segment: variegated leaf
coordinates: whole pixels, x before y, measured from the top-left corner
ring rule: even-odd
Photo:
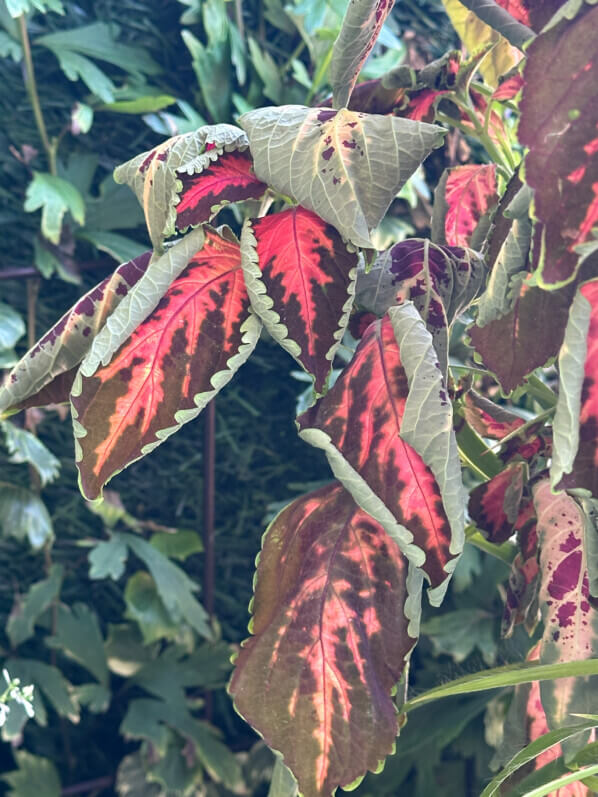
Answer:
[[[376,521],[363,512],[341,486],[335,483],[295,500],[278,515],[266,531],[257,567],[251,636],[242,646],[229,688],[239,713],[257,729],[271,747],[279,751],[297,779],[302,797],[330,797],[338,786],[352,784],[369,770],[378,770],[385,756],[392,752],[398,730],[396,709],[390,697],[419,634],[422,574],[407,563],[396,544]],[[261,691],[256,700],[256,685]]]
[[[356,253],[348,250],[338,232],[312,212],[298,206],[275,214],[248,221],[243,230],[241,244],[242,262],[247,287],[252,306],[270,333],[299,363],[313,377],[316,394],[324,393],[332,365],[332,360],[346,327],[353,300],[355,274],[358,258]]]
[[[76,378],[71,397],[77,456],[82,491],[89,500],[101,495],[103,485],[119,471],[154,448],[183,424],[194,418],[248,357],[257,342],[261,325],[251,313],[241,270],[239,244],[230,236],[207,228],[203,247],[193,255],[183,271],[171,284],[154,310],[119,348],[109,363],[88,374],[82,368]]]
[[[598,222],[598,53],[598,8],[583,4],[573,21],[565,19],[537,37],[527,51],[518,135],[520,142],[530,148],[525,161],[525,180],[535,191],[533,209],[538,225],[538,239],[534,249],[534,261],[538,282],[546,288],[556,288],[573,280],[579,268],[581,258],[577,247],[592,240],[592,230]],[[598,250],[592,257],[598,268]]]
[[[538,367],[544,366],[549,359],[557,355],[564,337],[572,291],[568,288],[555,292],[548,292],[540,288],[522,283],[513,302],[511,310],[505,315],[488,323],[484,327],[472,326],[469,331],[473,346],[480,355],[486,367],[495,373],[504,391],[508,393],[524,382],[525,377]]]
[[[135,259],[119,266],[113,274],[89,291],[66,313],[15,366],[0,389],[0,412],[67,401],[75,374],[76,368],[90,348],[94,339],[109,316],[145,272],[149,263],[151,252],[147,252]]]
[[[248,147],[247,136],[238,128],[225,124],[202,127],[195,131],[171,138],[151,150],[141,154],[117,168],[114,175],[116,181],[130,185],[142,205],[150,237],[156,250],[161,250],[164,239],[173,235],[177,229],[209,220],[223,204],[263,193],[265,187],[252,175],[247,157],[229,156],[230,153],[244,153]],[[205,185],[200,188],[201,182],[192,178],[203,173]],[[177,207],[180,203],[183,207],[180,212],[182,217],[177,218]]]
[[[291,197],[332,225],[346,238],[357,246],[371,247],[370,232],[380,221],[400,188],[432,149],[441,145],[445,131],[440,127],[393,117],[362,114],[350,111],[288,105],[260,109],[243,114],[239,122],[247,132],[257,176],[276,190]]]
[[[325,451],[334,473],[351,493],[359,505],[381,524],[413,563],[423,568],[432,585],[430,599],[435,603],[441,600],[463,544],[463,499],[456,443],[452,427],[452,410],[430,336],[413,305],[409,303],[390,309],[385,317],[372,323],[359,344],[353,359],[324,398],[298,419],[301,438]]]
[[[356,290],[356,297],[358,305],[381,316],[390,307],[411,299],[421,315],[433,339],[436,352],[446,379],[448,364],[448,329],[451,322],[474,300],[482,285],[485,274],[484,264],[479,255],[471,250],[455,247],[444,247],[435,244],[426,239],[408,239],[381,253],[369,271],[359,269]]]
[[[539,573],[537,528],[535,512],[531,497],[521,511],[516,523],[519,549],[512,563],[506,590],[505,604],[501,627],[501,637],[510,637],[516,625],[524,624],[530,636],[536,628],[539,617],[538,590],[539,586]]]
[[[449,170],[445,188],[445,200],[447,204],[447,210],[445,220],[445,230],[446,242],[452,246],[469,246],[476,228],[482,219],[496,204],[498,200],[496,189],[496,169],[495,164],[489,165],[470,165],[458,166]]]
[[[520,461],[507,466],[500,474],[471,490],[469,501],[469,513],[479,529],[485,534],[492,543],[499,544],[506,541],[514,533],[515,525],[519,515],[523,492],[524,483],[527,479],[527,466]]]
[[[395,0],[352,0],[348,4],[340,31],[333,47],[329,73],[336,109],[348,106],[350,97],[359,73],[373,47],[385,21],[393,6]]]
[[[469,390],[463,397],[463,414],[468,424],[482,437],[500,440],[511,433],[524,424],[524,419],[502,406],[482,396],[473,390]]]
[[[571,307],[564,341],[559,355],[560,387],[556,412],[553,425],[554,453],[551,470],[551,480],[554,487],[588,490],[594,497],[598,497],[598,279],[584,283],[579,289]]]
[[[583,542],[584,516],[576,501],[565,493],[552,494],[548,478],[535,485],[533,492],[540,549],[540,563],[541,579],[539,597],[544,629],[540,654],[541,664],[592,658],[598,656],[598,613],[590,606],[588,576]],[[540,686],[542,702],[550,729],[570,724],[574,713],[598,713],[598,678],[594,677],[564,678],[542,682]]]

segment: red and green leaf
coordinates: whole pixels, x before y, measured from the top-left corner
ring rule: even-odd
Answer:
[[[581,660],[598,656],[598,613],[590,606],[588,575],[583,540],[585,517],[576,501],[565,493],[552,494],[549,480],[545,479],[535,485],[533,492],[540,549],[540,579],[539,599],[544,629],[539,660],[543,663]],[[571,724],[573,713],[596,713],[598,709],[598,677],[562,678],[541,683],[541,698],[550,729]]]
[[[27,353],[12,370],[0,390],[0,412],[68,401],[70,391],[77,367],[89,350],[95,337],[113,311],[145,272],[149,264],[151,252],[147,252],[133,260],[119,266],[114,273],[85,294]]]
[[[485,272],[483,261],[474,251],[456,247],[439,246],[426,239],[410,239],[399,243],[380,254],[370,270],[360,270],[356,288],[356,298],[360,306],[380,316],[390,307],[411,300],[419,312],[432,336],[440,364],[445,374],[448,366],[448,326],[475,298],[483,283]]]
[[[266,192],[267,186],[257,179],[253,171],[253,164],[249,150],[240,150],[218,154],[218,149],[206,152],[205,164],[200,172],[196,163],[191,174],[184,174],[182,168],[178,168],[178,178],[182,183],[176,206],[176,227],[179,231],[211,220],[223,206],[248,199],[258,199]],[[211,153],[216,156],[213,161]]]
[[[239,244],[231,236],[206,228],[203,248],[193,256],[188,264],[167,290],[157,306],[118,349],[108,364],[102,365],[89,375],[80,372],[73,387],[72,400],[75,433],[77,438],[77,457],[82,489],[88,500],[97,498],[106,482],[119,471],[148,452],[198,413],[249,356],[257,341],[260,325],[251,313],[241,267]]]
[[[350,363],[327,394],[298,419],[302,437],[312,444],[325,450],[334,473],[351,493],[359,505],[381,523],[411,561],[423,568],[433,587],[432,598],[441,597],[462,547],[463,526],[460,475],[452,424],[452,409],[433,349],[431,338],[412,304],[390,309],[385,317],[372,323],[364,335]]]
[[[348,250],[338,232],[312,212],[297,206],[282,212],[249,221],[243,229],[241,248],[245,278],[252,306],[271,334],[299,363],[313,377],[316,394],[321,394],[325,390],[332,365],[332,360],[346,327],[353,300],[354,284],[358,255]]]
[[[496,187],[496,168],[494,164],[488,165],[468,165],[455,167],[449,171],[445,191],[445,200],[447,204],[447,210],[445,220],[445,234],[447,243],[452,246],[469,246],[474,232],[483,217],[497,205],[498,199]]]
[[[598,278],[581,285],[571,308],[565,339],[559,359],[561,382],[554,424],[554,456],[552,468],[552,480],[554,485],[562,489],[583,488],[598,498]]]
[[[534,632],[538,619],[539,610],[538,601],[539,575],[538,549],[536,518],[531,498],[524,506],[516,522],[519,550],[512,563],[506,590],[505,604],[500,635],[510,638],[516,625],[523,624],[530,635]]]
[[[486,367],[495,373],[504,391],[508,393],[524,382],[526,376],[538,367],[544,366],[549,359],[557,355],[564,338],[572,292],[569,288],[556,292],[548,292],[538,287],[530,287],[523,282],[519,288],[511,310],[505,315],[488,323],[483,327],[472,326],[469,331],[472,344],[480,355]]]
[[[493,93],[491,99],[498,101],[505,101],[514,99],[520,92],[524,84],[523,78],[519,73],[503,80]]]
[[[243,643],[229,688],[239,713],[258,730],[270,746],[280,751],[297,780],[303,797],[330,797],[338,786],[346,786],[364,775],[367,770],[377,771],[385,757],[393,751],[398,728],[396,711],[391,695],[418,636],[421,587],[421,576],[409,566],[398,547],[380,525],[358,507],[345,489],[335,483],[295,500],[278,515],[265,534],[257,568],[250,639]]]
[[[395,0],[353,0],[347,7],[341,28],[333,47],[330,68],[330,81],[333,90],[335,108],[344,108],[348,106],[350,97],[360,71],[373,47],[385,21],[393,6]]]
[[[267,188],[252,174],[247,137],[239,128],[226,124],[201,127],[195,131],[171,138],[151,150],[141,154],[117,168],[114,175],[117,182],[129,184],[143,208],[149,234],[155,249],[161,252],[164,239],[172,236],[178,230],[210,220],[223,205],[251,197],[260,197]]]
[[[502,472],[485,483],[478,486],[471,491],[469,501],[469,511],[470,515],[478,527],[492,543],[499,544],[505,542],[514,533],[515,525],[519,515],[523,492],[524,484],[527,479],[527,466],[521,462],[516,462],[506,467]]]
[[[572,21],[565,19],[540,35],[530,45],[523,74],[524,85],[518,134],[521,143],[529,148],[525,163],[525,180],[535,191],[533,209],[538,226],[534,257],[538,280],[545,288],[556,288],[573,280],[580,266],[580,255],[576,248],[592,239],[592,230],[598,223],[598,41],[595,33],[598,23],[598,9],[583,4],[578,14]],[[598,251],[592,256],[598,264]]]
[[[473,390],[469,390],[463,397],[463,413],[467,422],[480,436],[498,440],[512,433],[518,428],[524,424],[524,419],[500,405],[482,396]]]

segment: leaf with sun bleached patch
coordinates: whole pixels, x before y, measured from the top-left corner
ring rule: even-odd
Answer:
[[[246,134],[237,127],[226,124],[203,126],[195,131],[170,138],[153,149],[139,155],[117,168],[114,175],[117,182],[129,184],[143,208],[150,237],[155,249],[160,250],[164,240],[179,230],[209,221],[224,204],[261,196],[267,188],[253,175]]]
[[[589,582],[583,541],[584,515],[576,501],[565,493],[552,494],[548,478],[534,485],[533,494],[537,518],[537,529],[540,548],[540,580],[539,599],[544,629],[540,652],[540,663],[582,660],[598,656],[598,615],[589,603]],[[540,693],[549,727],[554,729],[571,723],[571,713],[598,713],[598,677],[593,677],[565,678],[540,682]]]
[[[463,545],[463,499],[458,456],[452,425],[452,409],[429,334],[414,306],[408,303],[389,310],[388,314],[372,323],[365,333],[352,359],[328,393],[298,419],[301,437],[311,444],[324,450],[334,473],[351,493],[358,504],[381,524],[415,565],[422,567],[431,583],[430,598],[434,603],[440,602]]]
[[[598,278],[581,285],[571,306],[564,339],[559,356],[559,368],[560,374],[559,393],[553,426],[554,450],[551,471],[551,480],[554,487],[583,490],[598,498]]]
[[[426,239],[409,239],[395,245],[381,253],[368,271],[364,267],[359,269],[356,290],[356,299],[359,306],[381,316],[388,308],[409,300],[413,301],[434,341],[434,346],[445,377],[448,366],[448,337],[450,324],[475,298],[482,286],[485,274],[484,264],[480,256],[472,250],[456,247],[439,246]]]
[[[299,498],[283,509],[266,531],[257,566],[250,637],[241,647],[229,689],[239,713],[260,732],[269,745],[283,754],[285,762],[297,779],[302,797],[330,797],[337,787],[351,784],[370,770],[377,771],[385,757],[393,751],[398,728],[396,711],[391,695],[419,634],[422,574],[408,563],[393,540],[376,521],[359,508],[340,484],[334,483]]]
[[[246,284],[253,309],[262,320],[273,338],[285,348],[314,379],[314,389],[318,395],[325,390],[335,353],[346,328],[353,301],[354,285],[358,255],[347,248],[338,232],[312,212],[298,206],[275,214],[247,221],[243,230],[241,241],[242,261]]]
[[[114,273],[85,294],[24,356],[11,371],[0,390],[0,412],[68,401],[70,391],[76,368],[89,350],[95,337],[104,325],[108,317],[144,274],[150,261],[151,251],[119,266]]]
[[[520,106],[521,114],[518,130],[520,144],[530,148],[525,160],[525,181],[535,190],[533,210],[539,232],[533,250],[533,262],[539,284],[548,289],[555,289],[573,280],[580,266],[581,258],[578,247],[593,240],[592,231],[598,222],[598,56],[598,7],[586,4],[582,4],[574,20],[564,19],[538,36],[529,46],[523,74],[524,84]],[[598,264],[598,251],[593,257]]]
[[[395,0],[352,0],[347,7],[340,31],[333,47],[329,73],[336,108],[343,108],[348,105],[350,96],[360,71],[373,47],[385,21],[393,6]]]
[[[193,254],[168,288],[155,308],[120,346],[110,361],[89,373],[82,368],[76,378],[71,397],[78,466],[82,491],[89,500],[101,495],[103,485],[118,472],[153,449],[183,424],[193,419],[217,392],[226,384],[252,351],[258,339],[261,325],[251,312],[241,269],[239,245],[232,235],[206,228],[204,246]]]
[[[257,109],[244,114],[238,121],[247,132],[257,177],[285,195],[291,197],[332,225],[348,240],[358,246],[371,247],[370,232],[380,222],[397,193],[417,167],[433,149],[441,145],[445,131],[437,126],[395,117],[363,114],[343,109],[339,111],[293,105]]]

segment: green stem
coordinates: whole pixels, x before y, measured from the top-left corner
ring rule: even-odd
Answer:
[[[29,38],[27,30],[25,14],[21,14],[18,19],[20,37],[23,50],[25,65],[25,85],[32,107],[36,124],[48,161],[49,170],[52,175],[56,175],[57,171],[56,164],[56,142],[50,142],[45,123],[38,94]]]
[[[516,546],[508,542],[498,545],[492,543],[485,539],[479,530],[475,526],[471,525],[465,529],[467,542],[473,545],[480,550],[500,560],[509,567],[511,564],[517,552]]]
[[[491,450],[497,449],[503,446],[507,442],[516,437],[520,437],[531,428],[540,422],[554,415],[555,410],[554,406],[545,410],[539,414],[534,418],[527,421],[502,438],[493,445]]]

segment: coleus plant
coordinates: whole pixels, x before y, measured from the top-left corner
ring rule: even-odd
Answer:
[[[264,327],[313,379],[313,404],[296,420],[302,439],[325,452],[336,481],[292,502],[269,525],[258,562],[249,638],[239,652],[229,689],[238,710],[285,760],[305,797],[325,797],[375,771],[393,749],[400,724],[394,697],[418,638],[423,584],[434,607],[442,601],[467,535],[473,540],[483,531],[486,550],[517,538],[503,631],[523,622],[533,635],[540,612],[544,630],[537,655],[542,664],[598,657],[598,621],[591,601],[598,596],[598,318],[598,96],[596,31],[598,6],[578,0],[543,2],[541,11],[524,3],[467,2],[485,34],[467,61],[456,51],[418,72],[401,67],[383,78],[356,86],[357,77],[391,8],[391,0],[355,0],[349,4],[331,61],[332,101],[317,107],[289,106],[255,109],[240,118],[238,127],[221,123],[173,138],[116,169],[115,179],[132,187],[142,205],[153,248],[88,292],[16,365],[0,391],[3,415],[52,402],[70,402],[81,491],[89,501],[101,500],[104,484],[199,414],[251,354]],[[448,168],[436,188],[431,238],[408,239],[376,254],[371,236],[403,184],[452,128],[478,139],[489,161]],[[548,729],[571,725],[571,713],[598,713],[598,691],[593,680],[567,678],[543,684],[539,698]],[[486,369],[450,364],[451,327],[465,313],[474,354]],[[223,206],[252,199],[240,236],[215,220]],[[358,340],[353,357],[332,383],[333,360],[351,319]],[[515,389],[540,405],[541,413],[527,420],[504,398]],[[503,391],[492,401],[471,389],[479,370]],[[561,377],[557,399],[542,368],[557,358]],[[508,52],[509,74],[497,76],[498,50]],[[461,477],[461,461],[475,481],[468,500]],[[458,381],[452,372],[464,367],[471,375]]]

